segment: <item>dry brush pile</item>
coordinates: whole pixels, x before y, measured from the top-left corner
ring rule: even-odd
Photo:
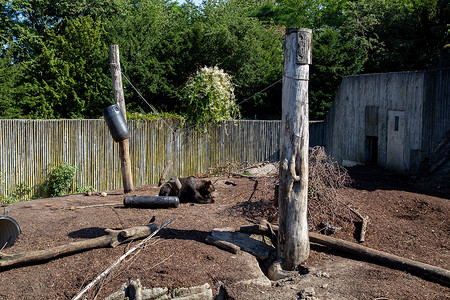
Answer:
[[[308,200],[308,222],[310,230],[326,233],[332,232],[339,228],[345,228],[349,226],[353,226],[353,214],[348,204],[343,203],[339,198],[339,191],[351,185],[352,180],[346,169],[341,166],[329,156],[321,146],[316,146],[309,149],[309,177]],[[233,207],[234,210],[245,215],[250,221],[255,222],[265,219],[272,223],[278,223],[278,209],[274,204],[276,203],[274,190],[278,183],[279,179],[278,172],[256,176],[249,176],[247,170],[255,167],[251,166],[236,172],[230,171],[238,169],[238,164],[225,164],[213,170],[212,175],[229,177],[239,175],[246,177],[254,181],[254,191],[248,200]]]
[[[351,186],[352,180],[346,169],[341,166],[328,155],[326,153],[323,147],[317,146],[309,149],[309,166],[308,211],[308,224],[313,230],[322,231],[332,231],[334,227],[345,227],[352,223],[352,214],[348,206],[339,200],[339,190]]]

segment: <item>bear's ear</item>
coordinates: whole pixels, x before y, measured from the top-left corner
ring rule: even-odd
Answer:
[[[206,181],[207,186],[208,185],[212,185],[212,184],[211,180],[207,180],[209,181]]]

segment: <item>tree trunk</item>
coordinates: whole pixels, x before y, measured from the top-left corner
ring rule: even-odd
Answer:
[[[370,262],[375,263],[401,270],[405,270],[426,279],[431,279],[447,286],[450,286],[450,271],[442,268],[405,258],[381,251],[363,246],[355,243],[335,238],[312,232],[310,232],[309,237],[311,242],[321,245],[362,258]],[[267,225],[261,224],[245,226],[240,227],[240,232],[255,234],[263,234],[268,236],[272,235],[270,228]],[[277,225],[271,225],[274,232],[277,233],[279,229]]]
[[[117,45],[110,45],[110,68],[112,79],[112,83],[114,94],[115,102],[120,108],[126,121],[127,120],[126,113],[125,102],[123,90],[121,71],[120,66],[119,49]],[[129,140],[127,139],[119,142],[119,154],[121,161],[121,166],[123,181],[124,189],[124,193],[129,193],[134,190],[134,186],[132,177],[130,156],[129,155]]]
[[[77,253],[92,249],[106,247],[115,247],[120,244],[143,238],[148,236],[157,229],[156,223],[122,230],[115,230],[107,229],[108,235],[102,236],[96,238],[75,242],[47,249],[35,251],[12,254],[0,254],[0,270],[7,269],[19,266],[34,264]]]
[[[283,269],[292,270],[309,257],[309,245],[307,221],[308,164],[309,129],[308,104],[308,93],[309,65],[311,61],[311,47],[312,31],[308,29],[288,29],[286,33],[282,98],[282,121],[280,149],[280,182],[278,199],[279,213],[278,255],[282,262]]]
[[[371,262],[375,262],[401,270],[406,270],[423,278],[429,278],[442,283],[448,286],[450,285],[450,271],[424,263],[401,257],[354,243],[311,232],[309,234],[311,242],[326,246],[336,250],[352,254],[365,259]]]

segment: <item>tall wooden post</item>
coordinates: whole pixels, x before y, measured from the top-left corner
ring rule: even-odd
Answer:
[[[114,95],[115,103],[120,107],[126,122],[126,112],[124,95],[123,90],[122,79],[120,66],[119,49],[118,45],[110,45],[110,68],[112,79],[112,84]],[[129,140],[127,139],[119,142],[119,154],[121,161],[121,166],[123,181],[124,193],[128,193],[134,190],[131,168],[131,163],[129,153]]]
[[[278,254],[284,270],[292,270],[308,258],[310,248],[308,235],[307,216],[308,174],[309,121],[308,110],[308,95],[309,65],[312,61],[312,53],[311,49],[312,39],[312,31],[308,29],[286,29],[283,78],[282,97],[282,122],[280,148],[280,182],[278,194],[279,214]]]

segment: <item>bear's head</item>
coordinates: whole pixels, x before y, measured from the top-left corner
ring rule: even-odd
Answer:
[[[200,187],[199,186],[199,191],[202,196],[206,198],[214,199],[214,197],[213,193],[215,190],[215,188],[210,179],[209,181],[204,181]]]

